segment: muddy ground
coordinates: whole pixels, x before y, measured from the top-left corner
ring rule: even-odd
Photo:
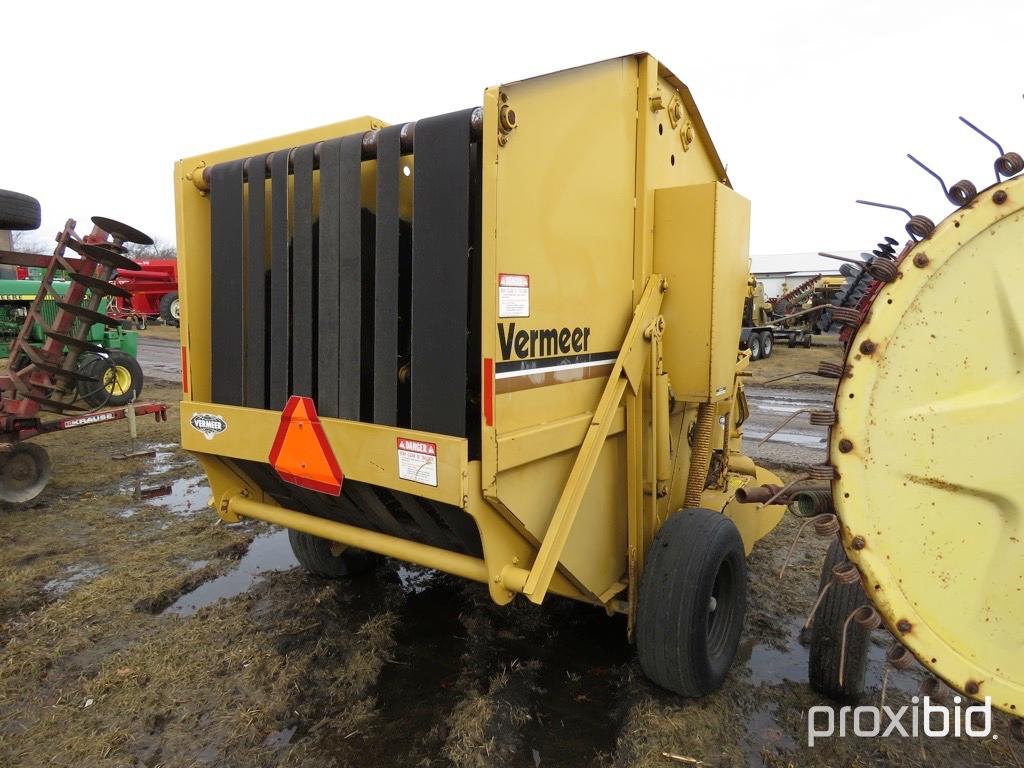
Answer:
[[[156,450],[154,458],[114,461],[128,446],[124,425],[102,425],[41,439],[54,460],[54,477],[44,494],[28,507],[0,507],[0,765],[5,766],[810,766],[935,765],[1020,766],[1024,745],[1010,741],[1005,718],[996,718],[997,739],[831,739],[806,747],[806,709],[822,701],[806,687],[806,651],[797,638],[814,596],[825,542],[808,536],[780,581],[777,574],[798,526],[790,517],[756,548],[750,562],[750,603],[740,655],[722,690],[701,701],[683,700],[647,684],[626,641],[622,618],[556,598],[539,608],[521,600],[506,609],[492,606],[483,587],[389,561],[372,573],[337,583],[307,576],[296,567],[284,533],[260,524],[221,525],[205,504],[208,490],[197,463],[177,449],[177,407],[167,424],[141,423],[142,446]],[[839,354],[834,346],[809,350],[778,348],[772,359],[752,365],[752,433],[761,430],[786,409],[787,392],[827,401],[829,382],[806,376],[785,380],[774,390],[758,382]],[[142,360],[155,360],[145,396],[176,403],[178,387],[155,376],[173,377],[172,338],[144,343]],[[888,675],[887,703],[906,704],[925,676],[914,668]],[[868,674],[871,700],[879,699],[887,637],[877,631]],[[824,444],[783,438],[779,443],[821,457]],[[798,460],[786,454],[782,468]]]

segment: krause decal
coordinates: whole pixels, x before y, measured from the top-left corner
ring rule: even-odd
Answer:
[[[191,426],[202,434],[207,440],[212,440],[214,436],[224,432],[227,427],[226,421],[221,416],[207,413],[196,413],[191,417],[190,422]]]
[[[437,447],[435,443],[397,437],[398,469],[399,478],[436,487],[438,483],[437,478]]]

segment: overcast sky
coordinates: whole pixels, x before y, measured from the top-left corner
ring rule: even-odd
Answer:
[[[71,216],[85,223],[93,213],[121,219],[161,239],[174,240],[172,162],[181,157],[366,113],[394,123],[479,104],[484,87],[640,50],[652,52],[689,85],[737,190],[753,201],[752,254],[861,248],[888,234],[903,237],[901,216],[852,204],[859,197],[897,203],[940,220],[952,210],[935,181],[904,158],[910,150],[952,182],[966,176],[982,188],[993,182],[994,148],[956,120],[962,113],[1012,149],[1024,153],[1024,67],[1017,49],[1024,29],[1024,1],[840,2],[592,3],[372,3],[246,2],[7,3],[3,11],[4,108],[0,112],[1,186],[40,197],[47,238]]]

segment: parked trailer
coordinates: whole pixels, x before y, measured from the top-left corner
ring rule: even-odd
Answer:
[[[536,604],[557,594],[624,614],[643,668],[652,681],[685,695],[703,695],[720,686],[737,648],[747,600],[746,553],[780,521],[782,505],[739,502],[737,490],[778,480],[741,453],[741,429],[748,412],[739,377],[750,357],[737,351],[748,261],[749,202],[734,192],[688,88],[652,56],[639,54],[487,89],[482,106],[393,126],[368,116],[179,161],[175,173],[182,297],[183,389],[181,440],[209,474],[215,511],[228,523],[250,518],[286,526],[298,561],[315,574],[341,576],[367,564],[363,549],[482,582],[501,606],[520,594]]]
[[[180,303],[178,289],[178,267],[176,259],[133,259],[138,269],[118,272],[113,282],[130,295],[114,297],[111,301],[108,311],[112,317],[133,322],[142,330],[150,321],[158,319],[169,325],[178,325],[180,321]]]

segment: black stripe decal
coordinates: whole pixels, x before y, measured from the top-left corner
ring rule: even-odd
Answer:
[[[534,358],[523,360],[498,362],[495,366],[495,373],[503,373],[543,369],[584,363],[613,362],[618,356],[619,352],[602,352],[598,353],[584,353],[562,357]]]

